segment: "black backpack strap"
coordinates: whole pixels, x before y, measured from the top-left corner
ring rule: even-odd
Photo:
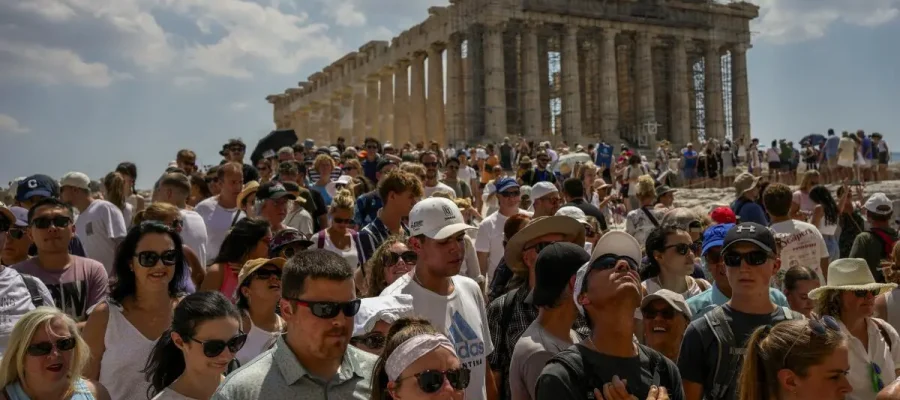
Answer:
[[[703,316],[715,337],[718,348],[716,367],[712,380],[713,384],[712,388],[705,388],[708,394],[704,398],[711,399],[720,399],[725,398],[727,393],[734,382],[740,366],[742,358],[742,353],[735,345],[735,339],[732,331],[726,320],[723,307],[719,306]]]
[[[889,352],[892,350],[892,339],[889,334],[882,320],[875,318],[871,318],[871,319],[879,329],[881,335],[885,341],[887,345]]]
[[[39,285],[36,280],[36,278],[30,275],[24,274],[20,274],[22,277],[30,296],[31,301],[35,308],[40,307],[44,305],[44,300],[40,292]]]
[[[653,215],[647,208],[648,207],[641,207],[641,209],[650,220],[654,226],[654,227],[658,227],[661,225],[658,221]]]
[[[597,382],[596,374],[592,373],[593,368],[583,355],[583,351],[589,351],[580,345],[576,344],[575,345],[556,354],[548,363],[557,363],[562,365],[567,371],[570,376],[572,382],[577,382],[579,386],[576,393],[592,394],[594,388],[602,388],[603,382]]]

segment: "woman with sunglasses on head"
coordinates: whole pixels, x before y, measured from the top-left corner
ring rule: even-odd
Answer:
[[[329,207],[330,226],[314,235],[312,239],[316,244],[317,248],[331,251],[343,257],[354,270],[362,265],[363,261],[357,232],[351,228],[355,210],[355,198],[349,190],[343,189],[336,192]]]
[[[464,399],[465,390],[470,383],[470,370],[463,367],[453,345],[447,337],[440,333],[425,319],[413,318],[402,318],[394,323],[388,333],[384,350],[374,366],[371,400]]]
[[[412,270],[417,261],[417,254],[409,249],[403,236],[396,235],[388,238],[378,247],[364,267],[357,271],[356,275],[361,277],[366,281],[363,293],[363,297],[375,297],[380,295],[383,290],[394,282],[400,277]],[[359,271],[364,270],[364,274]]]
[[[170,328],[164,332],[148,357],[143,371],[150,386],[147,391],[147,397],[156,400],[209,400],[222,381],[228,368],[247,340],[247,335],[239,330],[240,316],[237,310],[226,297],[216,292],[198,292],[184,298],[175,308]]]
[[[228,233],[223,242],[213,264],[207,270],[206,276],[201,285],[200,290],[213,291],[218,291],[230,299],[234,298],[236,290],[239,285],[238,280],[238,273],[246,261],[253,259],[266,257],[268,253],[268,247],[272,238],[272,234],[269,223],[265,219],[255,218],[244,218],[237,222]]]
[[[183,227],[184,221],[178,208],[173,205],[167,203],[155,202],[142,211],[138,212],[134,217],[133,225],[139,225],[146,221],[158,221],[170,227],[180,234]],[[182,245],[186,267],[184,271],[185,275],[180,278],[186,294],[195,292],[197,286],[203,282],[206,272],[206,268],[200,261],[198,256],[191,248],[186,245]]]
[[[852,389],[848,376],[852,367],[848,359],[849,343],[834,318],[827,316],[820,319],[784,321],[773,326],[764,326],[756,329],[747,342],[737,393],[737,400],[807,400],[841,400],[845,398],[858,398],[849,395]],[[857,399],[873,399],[874,395]]]
[[[645,250],[647,255],[647,262],[640,272],[643,287],[649,295],[661,289],[667,289],[673,292],[680,294],[686,299],[699,294],[711,286],[706,280],[692,277],[695,262],[693,242],[689,233],[676,225],[664,225],[651,231],[647,238]]]
[[[401,318],[413,317],[413,299],[411,295],[402,294],[366,298],[362,299],[359,311],[354,317],[354,328],[353,335],[350,340],[350,344],[364,351],[377,355],[381,354],[385,344],[387,335],[392,325]]]
[[[848,377],[853,389],[849,397],[853,399],[871,399],[889,383],[900,375],[900,337],[895,329],[882,319],[872,317],[874,311],[875,297],[897,287],[894,283],[877,283],[864,259],[839,259],[829,265],[826,285],[810,291],[808,296],[815,301],[814,314],[820,317],[830,316],[837,320],[840,329],[847,337],[848,342],[850,371]]]
[[[236,305],[240,313],[240,323],[241,331],[247,333],[247,345],[237,353],[236,357],[241,364],[246,364],[258,355],[272,346],[285,328],[285,324],[276,311],[282,293],[281,272],[287,260],[283,258],[276,258],[270,259],[260,258],[246,262],[240,272],[239,279],[240,285],[236,294],[237,298]]]
[[[58,309],[51,307],[39,307],[24,315],[14,327],[7,351],[0,360],[0,400],[58,399],[75,400],[107,400],[111,397],[103,385],[95,381],[84,378],[83,372],[90,356],[88,346],[81,337],[74,321]]]
[[[180,235],[169,226],[156,221],[150,221],[139,224],[131,229],[119,247],[114,264],[116,281],[112,284],[108,301],[97,305],[90,314],[84,329],[84,336],[92,353],[85,375],[92,379],[97,379],[109,389],[112,398],[119,400],[145,399],[148,382],[135,364],[136,360],[146,360],[156,342],[169,327],[173,311],[184,291],[181,278],[185,268],[183,249]]]

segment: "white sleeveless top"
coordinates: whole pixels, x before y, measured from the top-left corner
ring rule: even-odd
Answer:
[[[168,387],[162,391],[155,396],[154,396],[152,400],[197,400],[192,398],[185,396],[175,391]]]
[[[100,382],[108,389],[111,399],[122,400],[146,400],[149,383],[142,372],[149,356],[157,340],[149,340],[135,328],[123,315],[121,306],[108,304],[109,318],[104,339],[105,349],[100,368]]]
[[[887,311],[887,315],[885,319],[894,329],[900,331],[900,301],[894,297],[896,296],[900,296],[900,289],[894,289],[885,294],[885,298]]]
[[[686,280],[688,284],[688,289],[685,293],[680,293],[684,298],[686,300],[701,293],[706,290],[698,283],[698,280],[686,275]],[[662,289],[661,285],[659,283],[658,277],[654,277],[642,282],[642,284],[647,291],[647,295],[652,294]],[[705,287],[709,288],[709,283],[704,281]]]
[[[281,332],[268,332],[254,325],[251,318],[250,320],[251,326],[244,345],[236,355],[237,359],[241,365],[245,365],[256,357],[270,348],[281,334]]]

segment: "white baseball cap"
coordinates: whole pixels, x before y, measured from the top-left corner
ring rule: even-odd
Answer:
[[[70,172],[65,174],[60,181],[60,186],[63,187],[68,186],[90,191],[90,184],[91,180],[86,174],[79,172]]]
[[[558,193],[556,186],[549,182],[543,181],[539,182],[532,186],[531,195],[531,199],[535,200],[539,199],[544,196],[551,193]]]
[[[577,271],[573,296],[577,308],[582,315],[584,315],[584,310],[582,305],[578,302],[578,298],[583,288],[585,279],[591,267],[592,263],[602,256],[608,254],[612,254],[618,256],[626,256],[631,258],[640,265],[642,257],[641,247],[638,241],[631,235],[623,231],[610,231],[602,236],[595,245],[589,262],[585,264]]]
[[[432,197],[418,202],[411,210],[409,216],[409,224],[410,236],[424,235],[429,238],[436,240],[442,240],[452,236],[462,231],[473,230],[477,228],[465,223],[464,219],[458,207],[452,200],[444,198]]]
[[[879,214],[885,214],[890,215],[893,211],[893,204],[889,198],[883,193],[873,193],[867,200],[864,205],[864,206],[867,211]]]
[[[563,216],[572,218],[581,223],[584,224],[588,223],[586,218],[586,214],[580,209],[574,206],[566,206],[561,208],[556,212],[555,216]]]

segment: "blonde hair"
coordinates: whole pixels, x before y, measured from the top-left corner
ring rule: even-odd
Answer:
[[[656,194],[655,183],[652,177],[648,175],[643,175],[638,178],[636,192],[636,196],[641,199],[652,198],[656,199]]]
[[[103,181],[103,185],[106,191],[105,199],[124,212],[126,205],[126,197],[125,193],[126,189],[126,182],[123,176],[117,172],[111,172],[106,175]]]
[[[819,171],[815,170],[807,170],[801,180],[800,186],[800,190],[808,191],[811,189],[810,180],[814,177],[819,177],[820,175]]]
[[[49,329],[48,323],[60,319],[64,322],[76,343],[72,353],[70,369],[67,375],[69,386],[63,398],[67,398],[74,392],[76,380],[82,377],[90,356],[90,351],[87,344],[81,337],[73,319],[54,307],[41,306],[27,313],[17,322],[12,331],[6,351],[0,361],[0,388],[4,388],[11,384],[22,380],[25,376],[24,370],[26,351],[33,337],[39,328]]]
[[[140,211],[133,216],[133,225],[136,226],[146,221],[165,221],[170,218],[177,218],[180,214],[179,209],[175,206],[168,203],[154,202],[148,206],[145,210]]]
[[[593,162],[589,161],[580,165],[576,175],[579,180],[583,181],[588,170],[589,171],[593,171],[596,178],[596,173],[598,168]]]
[[[316,171],[322,164],[326,163],[329,164],[333,169],[334,165],[334,161],[329,155],[323,154],[321,154],[316,157],[314,161],[313,167]]]
[[[426,175],[426,171],[425,167],[421,164],[410,162],[404,162],[400,164],[399,169],[402,171],[410,173],[417,177],[424,176]]]
[[[337,209],[348,210],[353,212],[355,208],[355,197],[348,189],[342,189],[337,191],[332,200],[332,202],[329,208],[329,212],[333,212]]]

